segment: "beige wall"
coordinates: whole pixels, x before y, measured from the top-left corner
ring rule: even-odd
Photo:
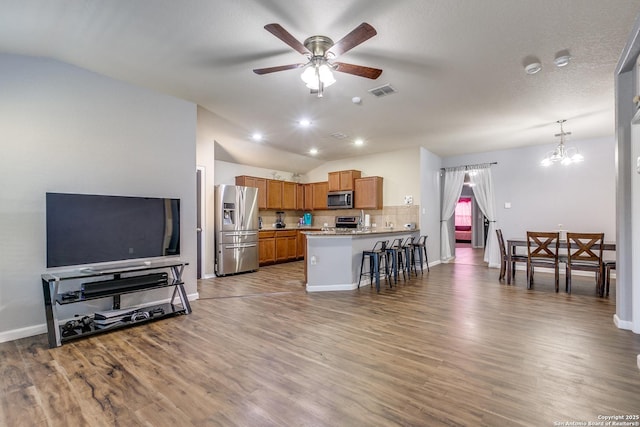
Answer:
[[[420,205],[420,147],[407,149],[379,154],[364,155],[341,160],[327,162],[307,174],[307,182],[323,181],[327,179],[327,173],[335,171],[353,169],[362,171],[363,176],[383,176],[383,197],[385,206],[402,206],[404,202],[404,196],[412,195],[414,205]]]

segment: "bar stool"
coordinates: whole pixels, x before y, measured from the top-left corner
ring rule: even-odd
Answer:
[[[415,271],[417,277],[417,270],[416,263],[417,259],[415,256],[415,251],[418,250],[419,259],[421,270],[421,274],[423,274],[423,263],[426,261],[428,272],[430,272],[426,244],[427,235],[421,235],[417,242],[412,242],[411,247],[411,263]],[[424,258],[422,257],[424,253]]]
[[[358,282],[358,289],[359,287],[363,276],[370,278],[370,285],[372,285],[375,278],[377,292],[380,292],[380,271],[384,264],[385,278],[389,279],[386,247],[387,247],[389,241],[377,241],[371,250],[366,250],[362,252],[361,266],[360,269],[361,271]],[[369,271],[364,270],[365,261],[368,257],[369,263]]]
[[[403,241],[402,245],[404,256],[403,264],[403,268],[407,271],[409,278],[411,277],[412,257],[413,246],[414,236],[409,236]],[[417,277],[417,270],[416,275]]]
[[[402,264],[403,279],[406,280],[405,270],[404,269],[403,254],[404,250],[402,244],[402,238],[398,238],[393,240],[391,244],[385,248],[387,256],[387,264],[389,264],[389,258],[391,258],[391,270],[393,273],[394,283],[398,283],[399,269],[399,265]]]

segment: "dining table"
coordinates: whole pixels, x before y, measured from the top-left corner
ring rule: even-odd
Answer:
[[[527,247],[527,238],[513,238],[511,239],[507,239],[506,243],[507,263],[507,270],[506,274],[507,278],[507,284],[511,284],[512,270],[512,255],[515,255],[518,247]],[[607,241],[602,243],[602,247],[603,251],[616,251],[616,242]],[[567,249],[567,240],[560,240],[559,245],[559,249]],[[592,247],[595,249],[599,249],[599,245],[597,244]]]

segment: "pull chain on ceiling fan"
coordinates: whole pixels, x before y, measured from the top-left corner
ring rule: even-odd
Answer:
[[[300,77],[311,90],[312,94],[316,92],[318,97],[322,97],[324,87],[328,87],[336,81],[331,72],[336,71],[376,80],[382,73],[381,69],[339,62],[330,61],[360,44],[377,34],[376,30],[370,25],[366,23],[361,24],[335,44],[329,37],[319,35],[311,36],[301,43],[279,24],[273,23],[263,27],[268,31],[298,52],[306,56],[309,62],[265,68],[253,69],[255,73],[260,75],[287,70],[301,68],[306,68]]]

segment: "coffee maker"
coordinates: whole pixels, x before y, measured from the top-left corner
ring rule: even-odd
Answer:
[[[285,212],[281,211],[277,211],[276,214],[275,228],[285,228],[286,226],[285,221],[284,223]]]

